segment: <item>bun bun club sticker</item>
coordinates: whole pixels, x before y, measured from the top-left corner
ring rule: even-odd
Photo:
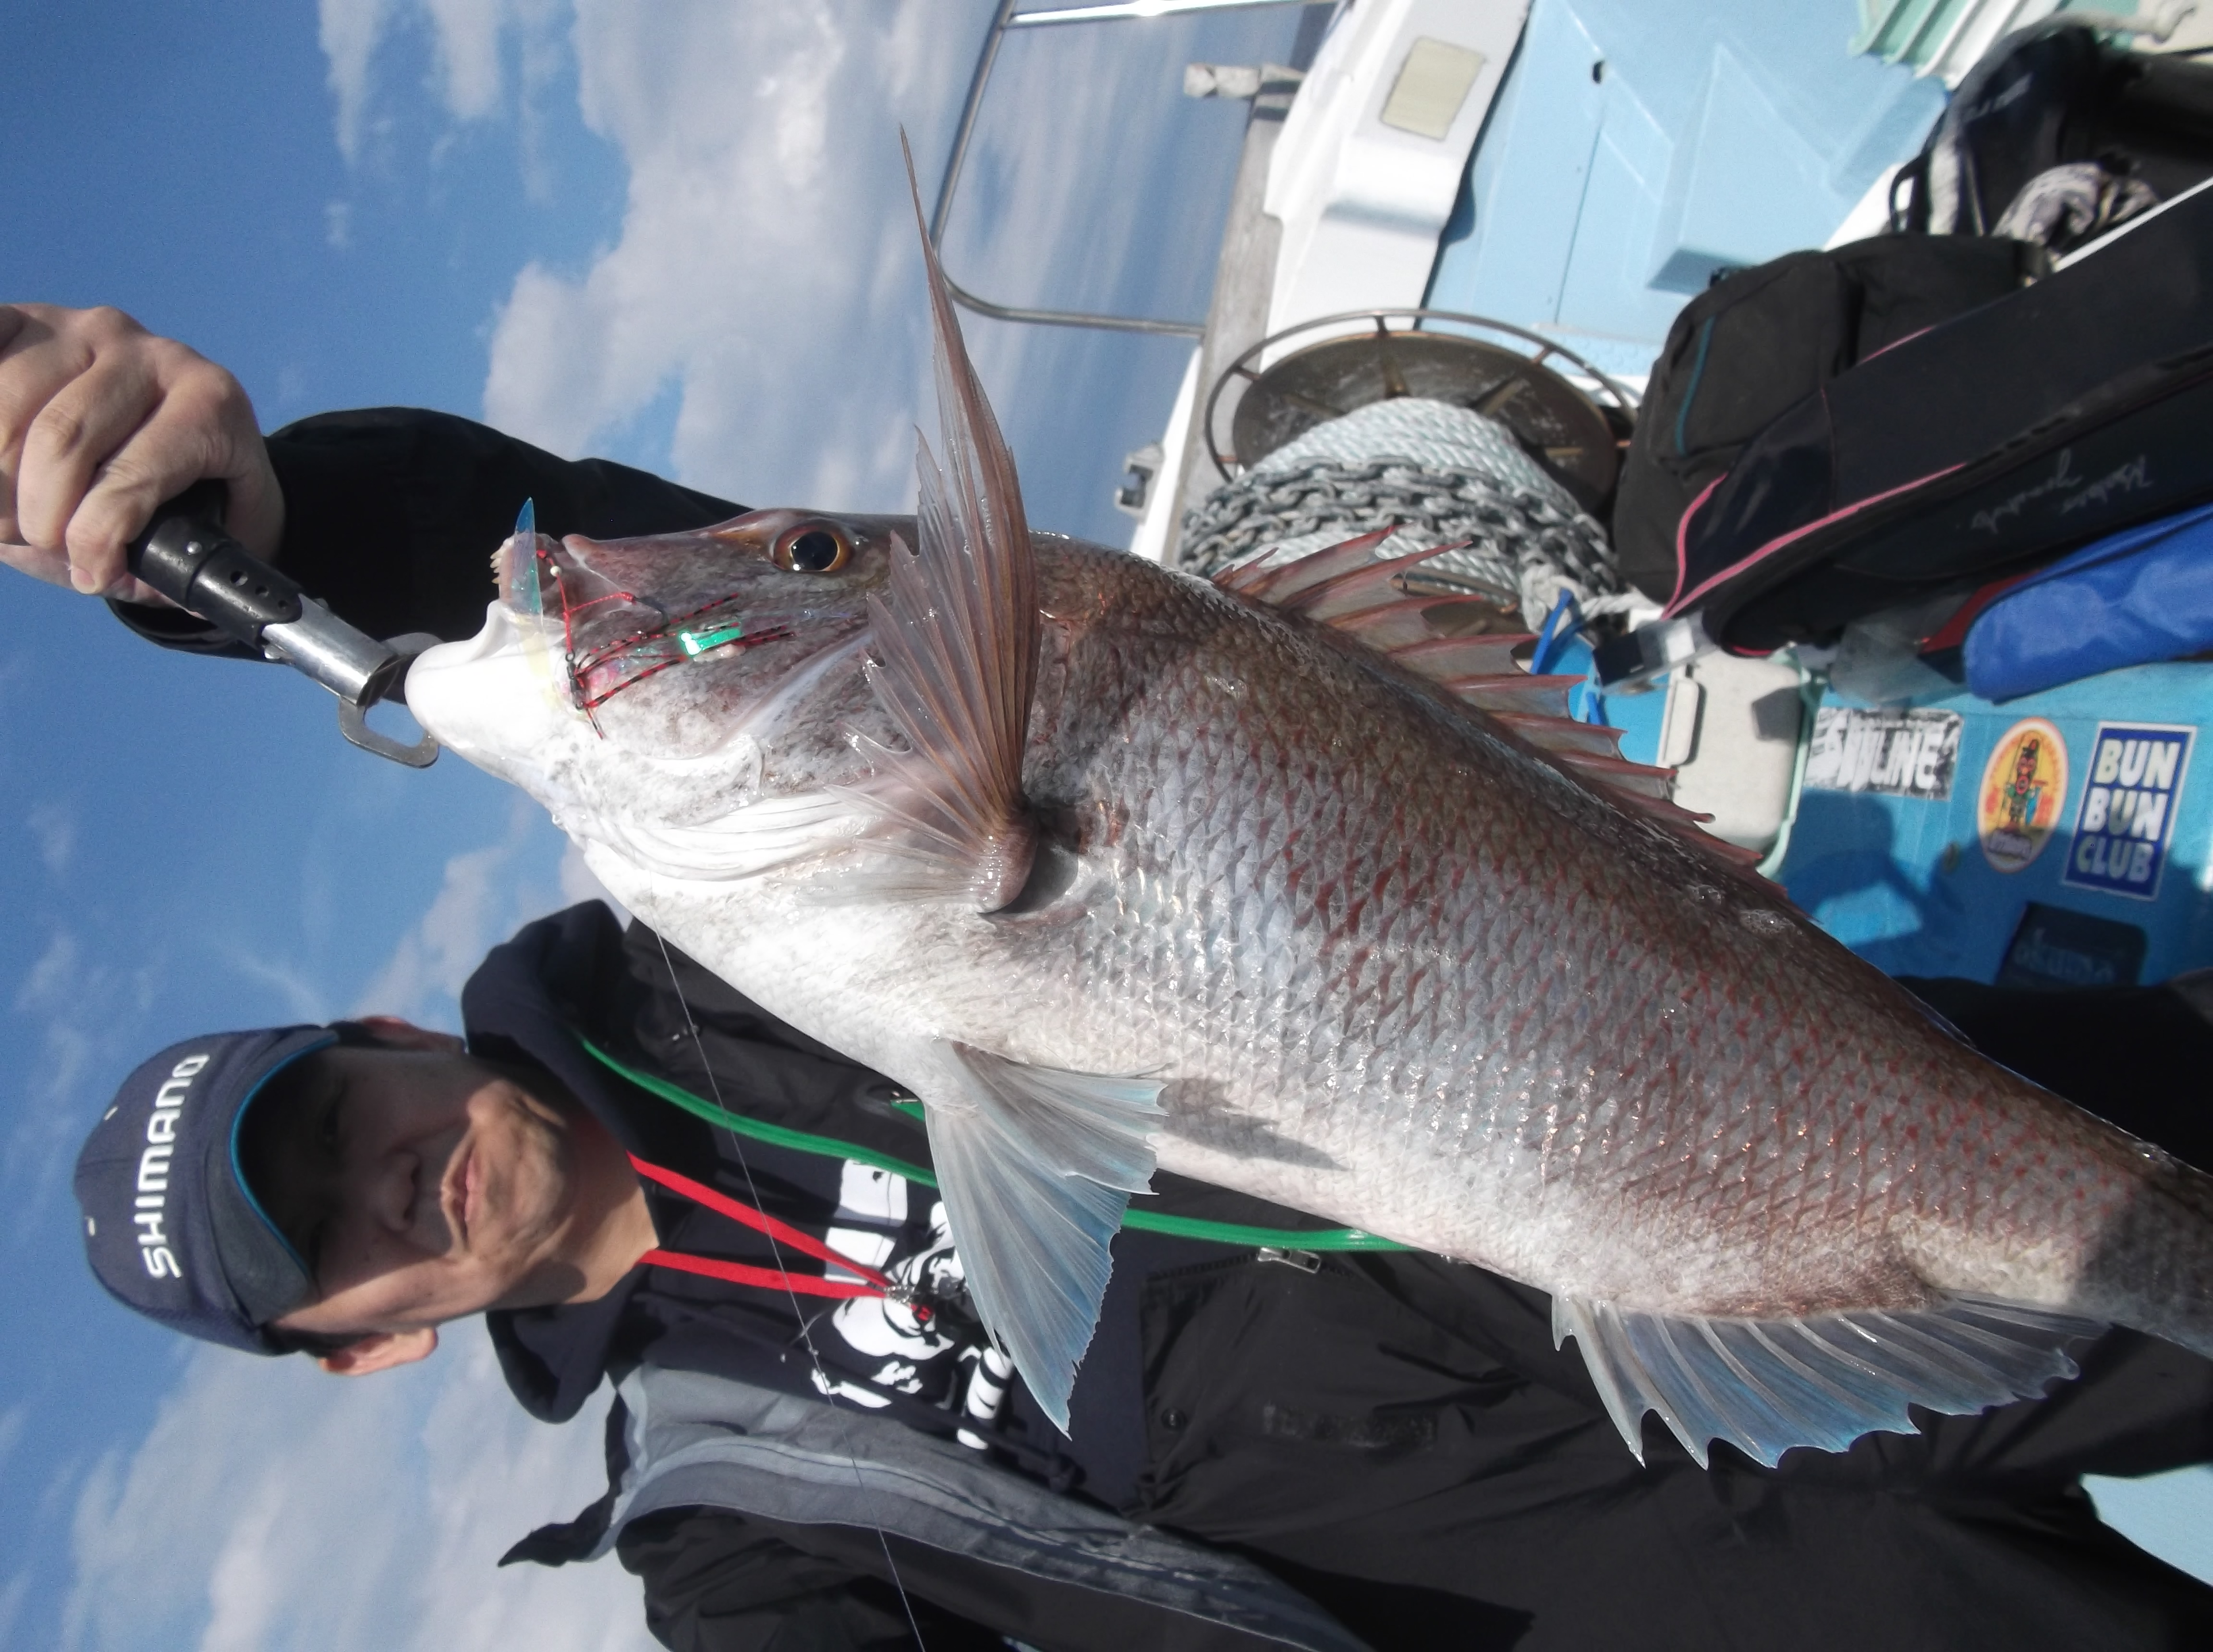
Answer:
[[[2058,824],[2068,789],[2068,758],[2064,741],[2055,726],[2042,718],[2027,718],[2013,725],[1998,741],[1986,765],[1977,799],[1978,836],[1985,858],[1997,872],[2012,875],[2035,861]]]
[[[2179,807],[2195,729],[2186,726],[2101,723],[2098,729],[2082,803],[2061,879],[2066,884],[2142,899],[2155,899]]]

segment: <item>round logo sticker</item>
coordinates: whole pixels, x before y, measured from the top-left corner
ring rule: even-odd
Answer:
[[[2016,723],[2000,738],[1985,766],[1978,800],[1978,833],[1984,856],[1996,870],[2007,875],[2022,870],[2037,857],[2058,822],[2068,789],[2067,750],[2059,731],[2044,718],[2028,718]]]

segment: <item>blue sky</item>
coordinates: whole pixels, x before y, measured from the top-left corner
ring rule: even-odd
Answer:
[[[0,106],[0,297],[119,305],[237,371],[268,428],[325,409],[400,402],[479,416],[563,452],[619,457],[753,504],[903,509],[911,499],[912,423],[929,411],[920,278],[895,137],[903,122],[933,182],[991,0],[82,0],[66,7],[0,0],[10,95]],[[611,1566],[494,1573],[491,1559],[526,1527],[570,1514],[600,1489],[595,1429],[531,1424],[504,1395],[480,1332],[465,1331],[428,1365],[359,1384],[180,1344],[107,1303],[82,1267],[67,1179],[77,1142],[125,1070],[160,1044],[202,1030],[383,1009],[451,1027],[455,990],[485,947],[587,886],[535,807],[453,759],[414,774],[343,745],[327,696],[279,669],[179,659],[135,642],[94,602],[0,577],[0,1644],[116,1649],[643,1648],[634,1580]],[[1003,300],[1197,317],[1203,310],[1244,112],[1178,95],[1181,64],[1287,56],[1295,10],[1016,35],[1005,48],[946,257],[956,278]],[[1158,436],[1186,358],[1180,343],[968,323],[971,346],[1015,449],[1039,525],[1116,540],[1130,526],[1107,503],[1124,453]]]
[[[903,509],[911,498],[911,424],[926,409],[920,282],[894,134],[904,121],[932,179],[991,7],[986,2],[622,5],[601,0],[363,0],[14,3],[0,10],[11,70],[0,114],[0,296],[120,307],[235,370],[268,428],[329,408],[399,402],[479,416],[564,452],[620,457],[751,503]],[[0,631],[0,1644],[100,1648],[643,1647],[633,1580],[611,1567],[492,1573],[491,1558],[532,1523],[568,1515],[598,1490],[596,1431],[530,1424],[504,1396],[479,1333],[464,1332],[427,1367],[361,1384],[183,1344],[108,1304],[82,1268],[67,1180],[77,1141],[124,1072],[161,1043],[199,1031],[384,1009],[452,1026],[454,991],[484,948],[585,887],[534,807],[452,759],[413,774],[344,746],[326,696],[288,672],[170,657],[132,640],[97,605],[10,577]],[[948,264],[995,297],[1195,315],[1203,312],[1243,109],[1180,99],[1182,63],[1285,56],[1296,14],[1290,8],[1236,17],[1030,33],[1004,52]],[[971,343],[1016,451],[1039,524],[1112,539],[1129,527],[1107,503],[1123,454],[1158,435],[1184,362],[1174,343],[970,325]]]

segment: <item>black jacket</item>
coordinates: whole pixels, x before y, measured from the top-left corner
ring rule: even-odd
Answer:
[[[1017,1387],[989,1446],[997,1471],[1258,1562],[1378,1648],[2157,1647],[2213,1644],[2213,1594],[2100,1527],[2078,1476],[2143,1472],[2213,1457],[2213,1367],[2165,1345],[2115,1332],[2084,1356],[2085,1375],[2043,1401],[1930,1423],[1921,1436],[1869,1436],[1844,1454],[1796,1452],[1770,1471],[1721,1449],[1701,1472],[1654,1420],[1642,1467],[1621,1448],[1574,1349],[1555,1350],[1544,1295],[1477,1270],[1405,1252],[1301,1255],[1125,1230],[1097,1340],[1084,1362],[1063,1442]],[[664,1096],[670,1088],[878,1157],[926,1165],[927,1147],[888,1083],[786,1029],[635,926],[624,938],[601,909],[579,908],[533,927],[488,960],[464,1000],[472,1043],[545,1067],[645,1157],[735,1189],[814,1233],[846,1224],[828,1158],[709,1130]],[[564,461],[444,416],[388,411],[314,419],[271,439],[289,508],[283,564],[365,631],[472,634],[491,592],[485,557],[532,496],[542,529],[606,535],[704,524],[736,508],[615,466]],[[721,1509],[673,1508],[625,1525],[617,1550],[645,1580],[649,1619],[665,1643],[681,1649],[816,1648],[992,1645],[1004,1633],[1040,1647],[1235,1644],[1126,1603],[1073,1606],[1028,1576],[857,1526],[763,1521]],[[602,1303],[495,1318],[494,1334],[517,1398],[540,1417],[571,1416],[600,1381],[648,1363],[807,1393],[820,1389],[792,1308],[763,1292],[643,1269]],[[865,1389],[913,1429],[948,1433],[946,1403],[850,1358],[824,1375]],[[726,1222],[655,1197],[663,1244],[754,1260],[759,1242]],[[1314,1225],[1236,1196],[1167,1180],[1155,1206],[1272,1228]],[[604,1535],[609,1503],[532,1537],[515,1557],[556,1562],[589,1552]],[[174,646],[209,646],[192,621],[126,609],[128,624]],[[643,1081],[619,1077],[587,1041]]]

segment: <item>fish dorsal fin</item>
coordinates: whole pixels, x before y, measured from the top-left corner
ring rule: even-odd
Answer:
[[[1476,634],[1478,627],[1498,612],[1492,599],[1477,594],[1430,594],[1411,600],[1406,594],[1394,590],[1390,597],[1371,607],[1336,617],[1330,622],[1333,628],[1381,652],[1396,655],[1427,643],[1478,643],[1495,652],[1484,656],[1497,662],[1470,664],[1463,671],[1512,669],[1514,649],[1537,641],[1533,635]]]
[[[1013,1359],[1041,1409],[1065,1434],[1076,1369],[1092,1337],[1111,1268],[1111,1247],[1131,1193],[1147,1190],[1155,1160],[1149,1140],[1162,1118],[1160,1082],[1078,1073],[1029,1065],[963,1044],[936,1045],[934,1078],[918,1083],[954,1247],[978,1314]]]
[[[899,869],[869,883],[874,896],[972,899],[981,911],[997,910],[1018,894],[1029,872],[1036,837],[1021,792],[1021,763],[1036,669],[1039,619],[1035,568],[1015,465],[966,355],[944,277],[925,229],[922,238],[930,300],[936,385],[944,460],[942,470],[918,432],[918,541],[911,550],[894,539],[886,593],[869,599],[873,635],[869,680],[911,748],[904,754],[864,745],[875,769],[868,782],[843,792],[879,819],[869,845],[890,852]],[[922,213],[910,152],[906,162],[919,225]]]
[[[1226,569],[1216,576],[1216,582],[1224,588],[1277,607],[1343,572],[1372,564],[1374,549],[1389,537],[1396,527],[1385,527],[1309,553],[1284,564],[1270,564],[1265,552]]]
[[[1372,554],[1393,529],[1385,528],[1271,566],[1263,554],[1217,574],[1215,583],[1247,600],[1305,614],[1430,681],[1549,757],[1572,777],[1687,842],[1727,871],[1741,872],[1758,866],[1761,856],[1714,837],[1700,829],[1711,817],[1681,809],[1671,802],[1673,771],[1634,763],[1618,756],[1619,732],[1570,718],[1568,694],[1579,678],[1532,675],[1521,670],[1514,655],[1531,636],[1454,635],[1449,627],[1468,612],[1459,600],[1407,591],[1397,582],[1412,565],[1457,546],[1445,546],[1379,561]]]
[[[1387,606],[1393,613],[1414,619],[1422,627],[1409,641],[1386,645],[1370,643],[1406,668],[1442,684],[1459,679],[1509,676],[1518,673],[1517,649],[1537,640],[1533,635],[1441,636],[1419,617],[1424,605],[1398,601]],[[1338,622],[1338,628],[1368,641],[1361,627],[1371,616],[1384,611],[1370,610]]]
[[[1608,1302],[1556,1296],[1553,1304],[1554,1343],[1574,1336],[1610,1417],[1641,1463],[1643,1414],[1655,1411],[1702,1467],[1707,1464],[1710,1441],[1724,1441],[1767,1466],[1795,1446],[1842,1452],[1865,1432],[1915,1430],[1908,1405],[1957,1414],[2042,1393],[2050,1383],[2076,1374],[2067,1346],[2105,1330],[2101,1322],[1996,1301],[1960,1296],[1916,1312],[1869,1310],[1769,1320],[1664,1315],[1625,1311]]]
[[[1606,725],[1582,723],[1561,717],[1522,710],[1497,710],[1492,713],[1495,721],[1503,723],[1534,745],[1563,755],[1570,753],[1619,760],[1618,750],[1622,731]]]
[[[1412,567],[1455,546],[1419,551],[1402,556],[1370,562],[1302,587],[1293,595],[1275,600],[1277,606],[1308,614],[1326,623],[1372,608],[1379,600],[1405,600],[1403,590],[1396,583],[1399,576]]]
[[[1580,680],[1564,675],[1534,676],[1518,671],[1449,679],[1440,685],[1467,704],[1487,712],[1520,713],[1563,722],[1570,722],[1569,692]]]

